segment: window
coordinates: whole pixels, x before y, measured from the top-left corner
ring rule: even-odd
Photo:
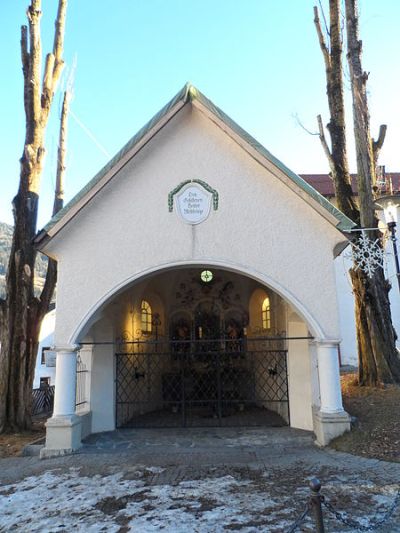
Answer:
[[[40,389],[46,388],[50,386],[50,377],[40,377]]]
[[[50,347],[48,346],[44,347],[42,347],[41,356],[41,363],[42,365],[46,364],[46,352],[50,351]]]
[[[152,312],[150,304],[147,301],[143,300],[141,304],[141,327],[142,333],[149,334],[151,333],[152,329]]]
[[[270,305],[270,301],[269,297],[266,297],[263,302],[262,305],[262,328],[265,329],[270,329],[271,327],[271,318]]]

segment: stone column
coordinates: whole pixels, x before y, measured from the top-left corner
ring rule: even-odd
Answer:
[[[350,430],[350,418],[343,408],[341,391],[338,352],[338,346],[339,342],[334,340],[316,341],[318,368],[319,385],[320,395],[320,405],[319,410],[314,413],[314,429],[317,439],[317,443],[323,446],[327,445],[331,440],[349,430]]]
[[[75,415],[76,391],[76,383],[77,355],[75,347],[64,347],[62,348],[56,348],[57,355],[56,364],[55,395],[53,417],[66,416]]]
[[[341,392],[338,353],[338,342],[326,341],[328,342],[321,342],[317,344],[317,350],[318,370],[320,389],[320,398],[321,402],[320,411],[326,413],[334,413],[343,411],[342,397]]]
[[[81,447],[81,419],[75,414],[76,392],[76,376],[77,346],[57,346],[55,350],[57,354],[56,363],[55,398],[53,416],[46,422],[46,445],[41,451],[41,458],[68,454],[73,452]]]

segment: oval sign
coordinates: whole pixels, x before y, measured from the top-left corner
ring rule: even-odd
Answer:
[[[195,184],[190,184],[185,187],[177,194],[176,199],[179,213],[183,221],[189,224],[198,224],[207,219],[210,213],[211,209],[212,194],[207,191],[200,186]]]

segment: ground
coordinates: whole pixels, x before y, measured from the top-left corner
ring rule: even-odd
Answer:
[[[36,417],[31,431],[19,432],[8,434],[0,434],[0,459],[6,457],[21,455],[23,448],[28,444],[38,440],[45,436],[45,418],[41,417]]]
[[[8,443],[0,441],[0,532],[98,532],[125,533],[129,531],[150,532],[163,531],[173,533],[203,532],[222,533],[233,531],[244,533],[287,532],[306,507],[310,495],[309,482],[314,476],[321,480],[323,494],[344,519],[353,519],[366,528],[388,517],[378,531],[400,533],[400,471],[398,413],[400,390],[394,387],[376,390],[360,389],[350,384],[354,376],[345,376],[343,382],[345,408],[357,419],[354,431],[336,440],[331,448],[321,449],[314,445],[312,433],[290,428],[250,429],[221,429],[128,430],[91,436],[79,454],[41,461],[36,457],[17,457],[17,449],[33,435],[14,435]],[[330,533],[354,532],[358,530],[355,525],[346,525],[323,507],[325,526]],[[309,512],[298,531],[308,532],[316,531]],[[36,429],[34,439],[40,435],[40,428]]]
[[[358,457],[315,446],[310,432],[286,428],[244,428],[240,429],[211,428],[205,429],[124,430],[91,436],[79,454],[41,461],[36,457],[9,457],[1,460],[0,477],[0,531],[35,532],[102,531],[124,533],[128,531],[182,533],[192,532],[219,533],[236,530],[244,533],[271,532],[286,532],[306,507],[310,495],[309,482],[314,475],[321,480],[324,497],[345,517],[355,519],[362,525],[369,526],[382,519],[396,502],[393,513],[385,523],[385,532],[400,533],[400,514],[398,493],[400,477],[400,465]],[[326,530],[332,533],[356,531],[337,519],[324,508]],[[299,531],[312,532],[315,528],[309,514]]]
[[[388,386],[380,388],[360,387],[356,385],[357,375],[352,373],[341,376],[344,408],[355,418],[353,430],[331,443],[331,447],[337,450],[367,457],[390,461],[400,462],[400,427],[399,420],[400,398],[400,386]]]

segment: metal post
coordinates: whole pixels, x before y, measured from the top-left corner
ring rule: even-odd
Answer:
[[[215,357],[216,357],[216,362],[217,362],[216,366],[217,380],[217,407],[217,413],[219,425],[222,426],[222,397],[221,374],[221,367],[220,354],[220,350],[216,350],[218,351],[214,354],[210,354]]]
[[[186,378],[185,368],[187,355],[186,352],[180,352],[179,354],[179,358],[181,366],[181,401],[182,419],[183,427],[186,427],[187,423],[186,403],[185,400],[185,376]]]
[[[397,248],[396,229],[396,222],[393,221],[388,223],[388,228],[391,234],[391,238],[393,247],[395,261],[396,271],[396,275],[399,287],[399,291],[400,289],[400,268],[398,254]]]
[[[320,481],[316,478],[313,478],[310,482],[309,487],[310,485],[311,491],[310,502],[312,511],[314,516],[316,528],[316,533],[325,533],[324,527],[322,511],[321,503],[322,497],[320,493],[321,485]]]

